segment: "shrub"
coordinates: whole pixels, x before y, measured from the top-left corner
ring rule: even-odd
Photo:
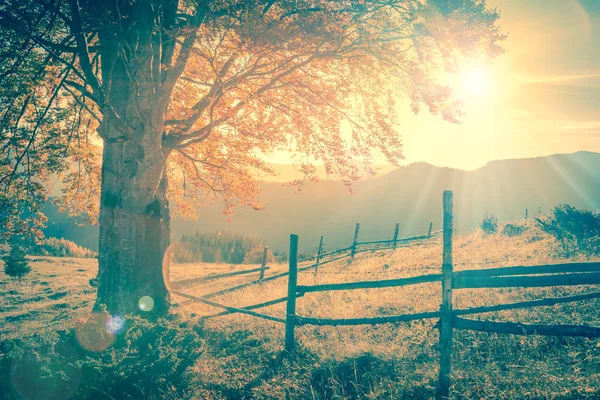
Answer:
[[[187,371],[204,351],[204,341],[200,335],[200,329],[196,323],[182,323],[175,319],[163,319],[153,322],[137,317],[128,318],[126,331],[114,337],[116,341],[108,348],[97,351],[87,350],[81,337],[75,330],[49,333],[0,343],[0,353],[4,355],[0,365],[0,372],[4,378],[0,384],[0,398],[14,398],[77,399],[107,398],[122,399],[153,399],[164,398],[165,393],[170,393],[177,399],[188,387]],[[105,337],[110,336],[105,327],[106,318],[101,314],[97,314],[79,329],[101,329]],[[98,335],[88,335],[97,339]],[[98,342],[89,342],[97,346]]]
[[[263,259],[264,247],[257,246],[245,254],[244,260],[244,264],[261,264]],[[273,253],[269,248],[267,251],[266,263],[271,263],[275,261]]]
[[[504,225],[501,233],[504,235],[511,237],[519,236],[523,234],[527,228],[523,225],[520,225],[508,223]]]
[[[12,278],[13,280],[17,279],[20,280],[31,271],[31,268],[26,257],[26,252],[22,242],[18,237],[13,237],[10,243],[11,247],[9,253],[3,256],[5,274]]]
[[[559,243],[565,255],[569,256],[578,253],[583,253],[589,255],[595,255],[600,254],[600,214],[585,210],[579,210],[569,205],[563,204],[555,207],[551,212],[549,216],[536,218],[536,222],[541,230],[553,236]]]
[[[498,222],[497,218],[493,215],[488,215],[488,213],[486,212],[480,226],[485,236],[486,235],[490,235],[495,234],[498,230]]]
[[[66,257],[89,258],[93,258],[98,257],[96,253],[77,244],[69,240],[63,239],[59,239],[51,237],[43,240],[42,242],[31,246],[30,254],[44,256]]]

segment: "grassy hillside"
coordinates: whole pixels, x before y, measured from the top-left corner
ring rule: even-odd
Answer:
[[[170,382],[169,399],[315,398],[428,399],[433,396],[437,381],[438,351],[438,334],[433,321],[353,327],[303,327],[296,329],[299,345],[298,354],[292,358],[282,356],[283,326],[277,323],[239,315],[202,319],[220,310],[196,303],[185,303],[176,308],[178,314],[197,328],[205,342],[203,353],[186,375],[186,382]],[[600,339],[503,335],[455,331],[453,365],[453,398],[600,399]],[[35,275],[26,286],[12,285],[0,276],[2,307],[0,334],[4,338],[31,335],[43,329],[74,326],[90,310],[94,295],[86,280],[95,275],[95,260],[37,258],[33,264]],[[398,288],[310,293],[298,300],[298,314],[306,316],[348,318],[437,310],[440,303],[440,289],[437,283]],[[359,254],[351,265],[344,261],[323,266],[316,276],[312,270],[300,273],[299,284],[327,283],[414,276],[440,272],[441,244],[439,239],[427,244],[388,251]],[[563,262],[553,240],[531,226],[523,235],[510,238],[502,235],[482,236],[480,232],[456,237],[454,249],[455,270]],[[484,314],[483,319],[537,323],[587,324],[600,326],[600,299],[585,302]],[[571,287],[567,288],[461,290],[455,292],[455,308],[461,308],[595,291],[598,287]],[[284,278],[216,298],[218,302],[238,307],[285,296],[287,282]],[[176,280],[233,269],[227,265],[184,265],[173,266],[172,278]],[[252,279],[241,277],[226,282],[206,284],[187,288],[182,291],[199,295]],[[285,304],[279,304],[262,310],[271,315],[285,317]],[[286,265],[274,265],[268,276],[286,269]],[[144,398],[164,398],[146,394]]]

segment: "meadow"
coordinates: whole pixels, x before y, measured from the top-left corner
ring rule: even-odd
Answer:
[[[185,382],[165,382],[155,393],[145,392],[134,398],[211,399],[365,398],[370,399],[427,399],[434,398],[438,375],[439,353],[436,320],[369,326],[346,326],[332,327],[304,326],[296,329],[297,349],[294,355],[283,354],[283,324],[238,314],[207,318],[222,310],[174,296],[176,321],[185,321],[186,329],[194,329],[202,339],[202,350],[184,375]],[[452,399],[600,399],[600,340],[596,339],[492,334],[455,330],[452,366]],[[95,291],[88,283],[97,270],[96,259],[31,257],[33,271],[22,284],[11,283],[2,275],[0,279],[0,334],[7,340],[39,335],[46,331],[75,328],[84,323],[93,305]],[[438,310],[441,303],[439,282],[410,287],[310,293],[298,299],[297,313],[304,316],[347,318],[380,316]],[[481,231],[456,235],[454,245],[454,271],[505,266],[597,260],[593,258],[563,258],[553,238],[540,231],[531,223],[523,233],[513,237],[497,234],[484,236]],[[352,263],[344,260],[322,266],[316,274],[314,270],[300,272],[298,282],[304,285],[398,278],[439,272],[441,267],[441,238],[424,243],[390,250],[358,254]],[[550,324],[586,324],[600,326],[600,298],[576,303],[488,313],[476,316],[487,320]],[[454,308],[465,308],[595,291],[593,286],[575,286],[564,288],[506,289],[470,289],[455,292]],[[282,278],[213,298],[222,304],[240,307],[286,296],[288,279]],[[170,280],[177,280],[249,267],[220,264],[174,264]],[[251,280],[247,275],[180,288],[185,293],[201,295]],[[285,319],[285,303],[259,310]],[[267,272],[266,277],[287,270],[287,265],[275,264]]]

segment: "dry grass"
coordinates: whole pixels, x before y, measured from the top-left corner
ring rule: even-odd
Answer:
[[[194,390],[184,396],[195,399],[206,398],[432,398],[437,380],[438,334],[431,320],[408,323],[350,327],[301,327],[297,329],[298,353],[294,358],[282,358],[283,328],[281,324],[237,314],[204,320],[199,317],[221,311],[199,303],[186,303],[177,308],[179,314],[203,324],[208,346],[193,371]],[[488,334],[455,330],[453,361],[453,398],[600,399],[600,340]],[[34,277],[28,286],[14,287],[2,278],[1,317],[7,322],[0,327],[3,336],[22,335],[53,323],[70,324],[74,316],[89,312],[94,294],[87,282],[95,273],[95,260],[75,260],[76,264],[67,264],[68,260],[44,258],[33,262]],[[298,300],[298,313],[305,316],[351,318],[438,310],[440,301],[440,284],[426,284],[400,288],[310,293]],[[352,264],[342,261],[323,266],[316,276],[313,271],[300,272],[299,283],[304,285],[404,277],[440,272],[441,242],[437,240],[424,245],[359,254]],[[524,235],[512,238],[496,235],[483,238],[480,233],[457,236],[454,248],[455,270],[572,261],[559,258],[552,240],[531,228]],[[585,302],[484,314],[481,319],[551,324],[560,323],[600,325],[600,299]],[[593,287],[570,287],[566,288],[461,290],[455,292],[455,309],[595,291]],[[283,278],[215,298],[218,302],[239,307],[286,296],[287,279]],[[171,278],[176,280],[231,270],[232,266],[209,264],[183,264],[172,267]],[[184,288],[187,293],[201,295],[257,278],[251,275]],[[271,315],[285,317],[285,303],[260,310]],[[273,265],[267,276],[286,270],[286,265]],[[64,292],[64,297],[52,301],[50,295]]]

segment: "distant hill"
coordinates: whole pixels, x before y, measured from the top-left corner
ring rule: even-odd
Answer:
[[[241,209],[229,223],[217,203],[200,210],[198,221],[173,221],[173,238],[199,230],[204,232],[225,231],[259,237],[273,249],[286,251],[290,233],[300,234],[301,251],[309,252],[316,248],[320,235],[324,235],[327,248],[341,247],[351,243],[355,222],[361,222],[360,238],[365,241],[392,237],[395,222],[400,222],[400,236],[422,233],[427,230],[430,221],[434,223],[434,229],[439,229],[441,224],[441,200],[443,190],[450,189],[454,191],[455,205],[455,226],[462,231],[469,231],[477,227],[486,211],[495,215],[500,220],[523,219],[527,207],[532,218],[540,208],[543,213],[556,204],[565,203],[581,208],[596,210],[600,208],[600,154],[588,152],[534,158],[494,161],[474,171],[467,171],[437,167],[424,163],[416,163],[397,169],[373,179],[356,182],[351,194],[340,181],[323,181],[305,184],[300,192],[276,182],[261,182],[261,200],[265,207],[264,211]],[[82,245],[95,249],[87,239]],[[78,243],[77,238],[66,237]]]

